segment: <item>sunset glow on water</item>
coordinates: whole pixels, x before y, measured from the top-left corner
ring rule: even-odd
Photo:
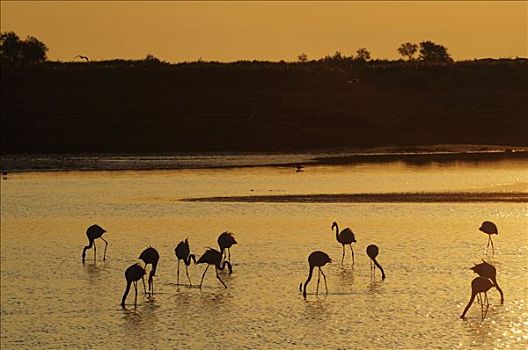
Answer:
[[[485,163],[455,163],[414,166],[398,163],[307,167],[300,174],[291,168],[274,167],[194,170],[14,173],[1,182],[1,297],[1,348],[165,348],[222,349],[271,348],[455,349],[527,348],[528,340],[528,208],[525,202],[497,203],[352,203],[188,202],[181,199],[217,196],[410,192],[527,192],[528,183],[526,160]],[[229,288],[224,289],[210,267],[202,289],[176,286],[175,245],[188,237],[192,253],[200,256],[207,247],[216,247],[216,237],[225,230],[233,231],[239,243],[231,249],[233,275],[219,274]],[[133,308],[133,290],[124,309],[119,306],[125,285],[124,272],[147,246],[156,247],[161,256],[155,283],[155,300],[144,299],[140,282],[137,307]],[[476,276],[469,268],[483,259],[495,265],[506,300],[502,306],[496,289],[489,290],[490,309],[483,322],[477,302],[469,311],[466,320],[458,319],[470,296],[470,281]],[[328,253],[334,262],[322,268],[328,279],[328,296],[324,292],[324,282],[315,296],[316,279],[311,279],[306,300],[297,290],[308,274],[307,255],[316,249]],[[87,244],[85,229],[95,222],[109,231],[104,236],[109,243],[106,262],[102,262],[103,242],[97,241],[97,263],[93,262],[93,250],[88,250],[86,265],[81,264],[82,247]],[[330,227],[333,221],[354,231],[357,241],[354,246],[356,264],[352,269],[348,249],[344,265],[340,264],[342,249]],[[371,280],[366,247],[374,242],[380,248],[378,259],[388,278]],[[477,229],[486,219],[497,223],[500,235],[494,236],[495,256],[484,254],[488,237]],[[206,266],[193,264],[188,269],[193,283],[197,285]]]

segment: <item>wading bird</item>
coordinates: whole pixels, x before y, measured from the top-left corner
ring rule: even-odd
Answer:
[[[86,60],[86,62],[90,62],[88,57],[83,55],[78,55],[74,57],[77,58],[78,58]]]
[[[492,254],[494,254],[494,249],[493,242],[491,237],[492,233],[498,235],[498,230],[496,225],[492,222],[488,221],[484,221],[479,229],[481,231],[487,234],[488,234],[489,239],[488,240],[486,251],[486,255],[487,254],[489,247],[490,243],[491,244],[492,250]]]
[[[322,274],[324,279],[326,292],[328,294],[327,282],[326,281],[326,276],[320,268],[324,266],[328,263],[332,263],[332,259],[325,253],[321,251],[315,251],[310,254],[308,258],[309,266],[309,273],[307,279],[304,284],[304,288],[302,282],[299,286],[299,292],[302,288],[303,296],[306,297],[306,292],[307,286],[311,279],[312,278],[313,270],[316,266],[318,269],[318,277],[316,291],[316,295],[318,294],[318,290],[320,281],[320,275]]]
[[[376,266],[380,269],[382,276],[383,281],[385,278],[385,274],[383,269],[381,265],[377,262],[376,257],[378,256],[379,250],[377,246],[373,244],[372,244],[367,247],[366,252],[368,256],[369,256],[371,260],[371,265],[370,263],[371,269],[371,275],[375,277],[375,270]]]
[[[493,282],[487,278],[478,276],[473,279],[471,285],[472,290],[471,297],[460,318],[464,318],[467,312],[472,304],[474,300],[477,295],[481,306],[481,314],[483,320],[486,315],[488,310],[489,304],[487,296],[487,292],[490,288],[494,286]],[[484,305],[483,304],[485,300],[486,306],[484,310]],[[484,293],[484,298],[479,294]]]
[[[136,263],[130,266],[125,272],[125,277],[127,281],[127,285],[122,299],[121,305],[124,309],[126,299],[130,289],[131,284],[134,283],[135,291],[135,296],[134,305],[137,306],[137,281],[142,278],[144,284],[144,280],[145,271],[143,267]]]
[[[504,298],[502,289],[499,286],[496,279],[496,268],[492,265],[482,260],[483,262],[479,264],[477,264],[473,267],[471,269],[481,277],[484,277],[490,279],[499,293],[501,297],[501,304],[505,303],[504,302]]]
[[[230,247],[235,244],[237,244],[237,242],[234,237],[232,233],[227,231],[220,234],[217,240],[222,255],[222,259],[225,259],[230,262]],[[224,251],[227,249],[228,254]],[[227,260],[225,255],[227,255],[228,255]]]
[[[179,274],[180,260],[183,260],[185,265],[186,271],[187,276],[189,281],[189,285],[192,286],[191,280],[188,273],[188,267],[190,264],[192,259],[196,265],[196,261],[195,256],[194,254],[190,254],[190,249],[188,241],[188,239],[184,239],[186,240],[182,241],[176,246],[175,251],[176,256],[178,260],[177,275],[177,285],[179,285]]]
[[[89,243],[88,245],[84,247],[82,255],[82,261],[84,264],[85,260],[86,250],[92,248],[93,245],[94,253],[94,262],[96,259],[96,250],[95,239],[99,238],[103,240],[105,243],[105,248],[104,252],[103,261],[105,261],[107,247],[109,243],[101,236],[107,231],[95,223],[94,225],[89,226],[86,232],[87,238],[88,236]]]
[[[218,275],[218,270],[224,270],[225,266],[227,265],[230,275],[232,272],[232,267],[229,261],[224,261],[221,265],[222,257],[222,253],[210,247],[198,260],[195,264],[208,264],[202,276],[201,281],[199,287],[201,288],[206,273],[210,265],[215,265],[216,276],[221,283],[227,288],[227,286]]]
[[[332,227],[333,231],[335,227],[336,235],[336,240],[340,243],[342,244],[343,251],[341,264],[343,264],[345,253],[345,245],[349,245],[351,250],[352,261],[352,265],[354,265],[354,252],[352,247],[352,243],[356,242],[354,233],[348,227],[339,232],[339,228],[337,222],[333,222]]]
[[[149,274],[148,282],[149,286],[149,290],[150,296],[153,296],[154,292],[153,282],[153,278],[155,275],[159,258],[159,254],[155,248],[149,247],[140,254],[139,259],[144,261],[145,265],[144,269],[146,270],[147,264],[151,264],[152,268]],[[146,290],[143,291],[147,294]],[[145,290],[145,285],[144,288]]]

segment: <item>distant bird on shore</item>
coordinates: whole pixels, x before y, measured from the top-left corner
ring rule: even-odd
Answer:
[[[310,254],[308,258],[309,266],[309,273],[303,287],[302,282],[299,286],[299,291],[303,291],[303,297],[306,297],[306,292],[307,286],[311,279],[313,274],[313,270],[316,266],[318,269],[318,277],[316,291],[316,295],[318,294],[318,290],[320,281],[320,275],[322,274],[324,279],[326,292],[328,295],[328,290],[327,285],[326,276],[322,270],[321,267],[325,266],[328,263],[332,263],[332,259],[325,253],[321,251],[315,251]]]
[[[472,304],[474,300],[477,295],[479,296],[479,300],[481,307],[481,315],[483,320],[487,313],[489,305],[487,294],[487,291],[494,286],[493,282],[487,278],[478,276],[473,279],[471,285],[472,290],[471,297],[460,318],[464,318],[467,312]],[[485,300],[486,306],[484,311],[484,306],[483,304]],[[481,295],[481,293],[484,293],[484,299]]]
[[[95,223],[94,225],[89,226],[86,232],[87,238],[88,236],[89,243],[88,245],[84,247],[82,255],[82,261],[84,264],[85,260],[86,250],[92,248],[93,245],[94,251],[94,261],[96,261],[96,250],[95,239],[99,238],[105,242],[105,248],[104,252],[103,261],[105,261],[107,247],[109,243],[101,236],[107,231]]]
[[[3,172],[2,173],[3,179],[6,180],[7,180],[7,175],[9,174],[5,171]]]
[[[147,265],[150,264],[153,266],[149,274],[148,282],[149,286],[149,290],[150,296],[154,296],[154,287],[153,278],[155,275],[159,258],[159,254],[155,248],[149,247],[142,252],[139,257],[145,264],[144,270],[146,270]],[[147,294],[146,291],[145,289],[145,294]]]
[[[210,247],[198,260],[195,264],[208,264],[202,276],[201,281],[199,286],[201,289],[205,275],[210,265],[214,265],[217,279],[222,283],[225,288],[227,288],[227,286],[218,275],[218,270],[223,270],[227,266],[229,270],[229,274],[233,273],[232,272],[232,267],[229,261],[224,261],[222,264],[222,253]]]
[[[498,231],[497,227],[493,222],[489,221],[484,221],[479,229],[481,231],[487,234],[489,238],[486,250],[486,254],[488,252],[489,246],[491,243],[492,250],[492,254],[494,254],[494,249],[493,242],[491,237],[492,233],[498,235]]]
[[[383,281],[386,277],[382,266],[377,262],[376,257],[378,256],[379,250],[377,246],[373,244],[371,244],[366,248],[366,252],[369,257],[370,257],[371,261],[371,275],[375,277],[375,268],[376,266],[380,269],[382,276]]]
[[[90,62],[88,57],[86,56],[81,55],[78,55],[74,57],[77,58],[78,58],[86,60],[86,62]]]
[[[502,289],[499,286],[497,282],[496,275],[496,268],[492,265],[483,260],[482,259],[483,262],[474,266],[474,267],[470,268],[481,277],[484,277],[490,279],[499,293],[501,297],[501,304],[505,303],[504,302],[504,297]]]
[[[137,306],[137,282],[139,279],[143,279],[143,285],[144,283],[144,279],[145,271],[143,267],[136,263],[130,266],[125,272],[125,276],[127,283],[125,291],[122,298],[121,306],[124,308],[126,299],[130,289],[131,284],[134,283],[135,291],[135,296],[134,305]]]
[[[178,244],[175,249],[175,253],[178,260],[177,273],[177,285],[179,285],[179,276],[180,260],[183,260],[186,270],[186,274],[188,278],[190,287],[192,283],[188,273],[188,268],[192,259],[196,265],[196,259],[194,254],[190,254],[190,249],[188,239],[186,239]]]
[[[333,231],[335,227],[336,235],[336,240],[340,243],[342,244],[343,251],[341,264],[343,264],[345,253],[345,245],[349,245],[351,251],[352,261],[352,265],[356,264],[355,263],[354,258],[354,252],[352,247],[352,243],[356,242],[355,236],[353,232],[348,227],[339,232],[339,228],[337,222],[333,222],[332,227]]]
[[[300,164],[299,164],[297,165],[296,166],[296,172],[303,172],[304,168],[304,166]]]
[[[226,231],[222,233],[218,237],[217,241],[220,248],[220,252],[222,253],[222,259],[224,259],[230,262],[230,247],[237,243],[237,242],[234,237],[233,233]],[[226,254],[226,248],[228,254]],[[226,258],[226,255],[228,255],[227,259]]]

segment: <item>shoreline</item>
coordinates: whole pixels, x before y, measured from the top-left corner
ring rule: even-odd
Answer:
[[[235,196],[217,197],[188,198],[181,200],[187,202],[213,202],[275,203],[447,203],[492,202],[528,203],[528,192],[423,192],[419,193],[413,192],[403,193],[371,193],[337,194],[279,195]]]
[[[456,162],[461,161],[480,162],[521,159],[528,160],[528,147],[516,146],[474,145],[433,145],[402,148],[380,148],[326,151],[310,151],[295,153],[247,153],[237,152],[150,154],[23,154],[1,155],[1,171],[12,172],[50,172],[73,171],[128,171],[206,169],[216,169],[258,167],[285,167],[333,165],[350,165],[364,163],[375,163],[402,162],[412,165],[424,165],[429,163]]]

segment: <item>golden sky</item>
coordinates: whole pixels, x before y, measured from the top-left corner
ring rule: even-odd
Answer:
[[[368,48],[373,58],[399,58],[396,48],[402,43],[430,40],[446,46],[455,60],[489,57],[498,58],[503,57],[528,56],[527,41],[528,1],[512,2],[499,1],[477,2],[417,2],[383,1],[319,2],[143,2],[64,1],[60,2],[34,1],[9,1],[1,0],[1,31],[15,31],[22,39],[29,35],[35,36],[48,45],[50,59],[68,61],[78,54],[88,55],[92,60],[119,58],[143,58],[150,53],[163,60],[174,62],[201,60],[233,61],[245,59],[294,61],[300,53],[306,53],[309,59],[317,59],[338,51],[348,56],[361,47]]]

